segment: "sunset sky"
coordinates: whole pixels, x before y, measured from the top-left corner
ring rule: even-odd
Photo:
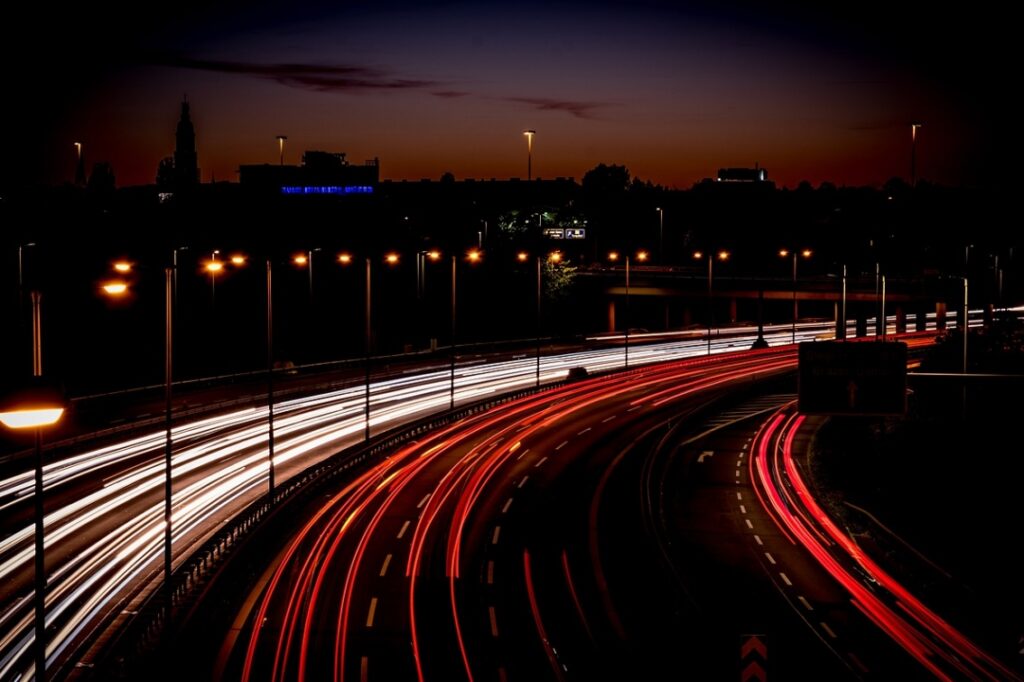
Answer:
[[[344,151],[354,163],[379,156],[383,178],[437,178],[448,170],[459,178],[526,177],[525,128],[535,129],[533,176],[575,176],[602,162],[625,164],[635,176],[682,189],[726,166],[763,166],[780,185],[828,180],[845,185],[876,184],[910,173],[910,122],[923,121],[918,144],[918,177],[948,184],[981,183],[996,156],[994,114],[1004,94],[987,86],[1003,45],[995,36],[999,20],[892,10],[889,3],[845,4],[841,10],[792,3],[568,2],[494,4],[452,2],[311,3],[297,9],[281,3],[228,3],[215,13],[188,3],[167,9],[167,16],[79,12],[55,19],[33,14],[22,25],[39,34],[40,58],[17,70],[25,83],[44,83],[44,93],[27,99],[25,112],[41,132],[17,143],[6,170],[34,182],[59,183],[73,177],[75,140],[83,143],[87,162],[111,161],[119,186],[152,183],[159,160],[173,151],[173,133],[183,95],[192,103],[203,180],[237,180],[238,164],[278,162],[277,134],[287,134],[286,162],[297,163],[304,149]]]

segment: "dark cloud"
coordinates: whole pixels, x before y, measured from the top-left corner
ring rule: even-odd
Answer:
[[[540,111],[562,111],[570,114],[575,117],[587,119],[594,118],[593,112],[598,109],[609,106],[610,102],[593,102],[530,97],[508,97],[504,100],[517,103],[526,104]]]
[[[459,98],[469,96],[471,95],[471,93],[462,91],[446,90],[436,91],[430,93],[437,97],[449,99],[452,98]]]
[[[160,55],[150,59],[151,64],[213,72],[246,75],[268,79],[288,86],[323,92],[376,92],[390,90],[423,89],[439,86],[437,82],[417,79],[399,78],[382,70],[353,65],[328,65],[285,63],[277,64],[265,64],[222,60],[200,59],[176,55]]]

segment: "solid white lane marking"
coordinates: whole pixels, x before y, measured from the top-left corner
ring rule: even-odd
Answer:
[[[785,573],[780,572],[779,575],[783,581],[787,586],[792,586],[793,583],[791,581]]]
[[[753,525],[749,518],[747,519],[745,519],[746,524],[748,528],[752,530],[753,529]]]
[[[561,450],[564,446],[568,444],[568,440],[564,441],[559,445],[555,448],[556,451]]]
[[[616,415],[612,415],[608,417],[604,419],[603,419],[601,423],[607,423],[613,420],[618,416]]]
[[[509,508],[512,503],[513,499],[511,496],[505,503],[502,508],[502,510],[501,510],[503,514],[507,513],[507,512]]]
[[[423,497],[417,505],[416,505],[418,509],[423,507],[429,499],[431,495],[429,493]]]
[[[814,610],[812,605],[808,601],[806,598],[802,596],[798,596],[798,600],[807,610],[812,611]]]
[[[758,545],[762,545],[763,547],[763,542],[759,536],[759,535],[756,534],[753,536]]]
[[[520,482],[517,487],[517,488],[521,489],[526,483],[529,477],[528,475],[524,475],[523,479]]]
[[[529,448],[525,448],[516,458],[517,461],[527,454],[530,450]]]
[[[487,567],[487,584],[493,584],[494,561],[489,559]]]
[[[774,565],[777,563],[773,556],[768,552],[764,552],[765,556],[772,565]]]
[[[402,538],[410,525],[410,521],[406,520],[403,524],[399,531],[397,535],[397,539],[402,539]]]
[[[739,507],[742,514],[746,514],[747,512],[745,505],[741,504]]]
[[[591,427],[587,427],[577,433],[577,436],[581,436],[588,432],[592,430],[592,428]]]
[[[835,639],[839,636],[832,630],[826,622],[821,622],[820,625],[825,632],[832,638]]]
[[[492,540],[492,544],[496,545],[498,543],[500,531],[500,526],[496,526],[493,532]]]
[[[366,627],[372,627],[373,623],[378,600],[375,596],[371,600],[368,614],[366,622]]]
[[[492,606],[488,606],[490,622],[491,629],[491,633],[493,637],[498,637],[498,631],[496,619],[495,608]]]
[[[544,455],[536,464],[535,462],[534,468],[538,468],[544,464],[548,459],[548,457]]]
[[[381,568],[379,574],[380,578],[385,576],[392,558],[392,554],[388,553],[384,560]]]

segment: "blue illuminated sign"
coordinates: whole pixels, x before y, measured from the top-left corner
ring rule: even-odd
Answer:
[[[374,190],[373,186],[361,185],[354,186],[281,186],[281,194],[298,195],[337,195],[360,194],[372,194]]]

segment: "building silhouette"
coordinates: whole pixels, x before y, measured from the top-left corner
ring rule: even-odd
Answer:
[[[248,188],[273,194],[296,195],[332,195],[373,194],[379,182],[379,160],[375,158],[360,165],[348,163],[345,153],[317,151],[307,151],[303,154],[301,166],[268,164],[239,166],[240,184]]]
[[[177,189],[183,189],[198,184],[200,179],[197,155],[195,130],[190,115],[190,106],[186,97],[181,104],[181,114],[176,131],[176,142],[174,154],[174,179]]]

